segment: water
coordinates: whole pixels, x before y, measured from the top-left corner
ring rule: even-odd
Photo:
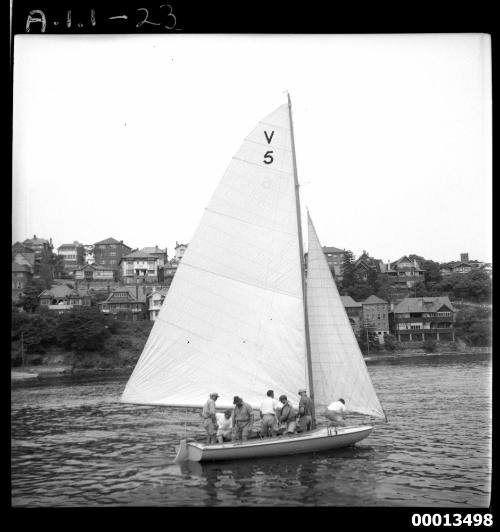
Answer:
[[[488,507],[490,498],[491,451],[491,358],[464,356],[431,356],[369,364],[370,373],[390,423],[377,423],[370,437],[353,447],[325,453],[209,464],[187,463],[181,466],[174,464],[175,446],[183,435],[204,437],[196,411],[122,404],[117,402],[129,375],[122,373],[96,377],[71,376],[14,386],[12,390],[12,505],[20,506],[361,506]]]

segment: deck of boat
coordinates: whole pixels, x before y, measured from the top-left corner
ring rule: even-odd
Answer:
[[[256,458],[260,457],[277,456],[321,451],[339,448],[351,445],[367,437],[372,430],[373,426],[363,426],[359,427],[331,428],[326,427],[299,434],[279,436],[274,438],[269,438],[250,440],[243,442],[232,442],[210,445],[194,442],[181,441],[175,461],[189,460],[198,461],[206,461]]]

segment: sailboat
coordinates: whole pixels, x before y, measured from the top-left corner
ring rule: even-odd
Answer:
[[[232,408],[233,397],[237,395],[257,410],[267,390],[272,389],[298,403],[298,389],[307,388],[316,412],[340,397],[344,398],[348,411],[381,418],[385,417],[309,214],[307,215],[308,235],[307,275],[303,248],[300,203],[290,95],[288,101],[261,120],[244,140],[218,185],[185,252],[142,353],[122,394],[122,401],[128,403],[202,408],[213,389],[219,394],[217,409]],[[182,439],[175,459],[201,461],[252,458],[320,451],[348,446],[365,438],[372,432],[373,425],[334,428],[315,425],[312,430],[295,435],[210,445]]]

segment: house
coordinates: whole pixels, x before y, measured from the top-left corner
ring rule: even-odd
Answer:
[[[32,239],[26,239],[22,244],[27,247],[34,251],[35,255],[35,260],[40,261],[45,258],[48,258],[52,255],[53,249],[52,239],[46,240],[48,239],[38,238],[35,234]]]
[[[30,248],[19,242],[16,242],[12,247],[12,262],[21,265],[25,265],[29,267],[31,274],[35,274],[35,251]]]
[[[79,267],[84,265],[84,257],[85,253],[84,246],[75,240],[73,243],[67,244],[63,244],[57,248],[58,255],[62,257],[62,265],[65,273],[72,275],[75,269]]]
[[[354,301],[351,296],[340,296],[348,317],[354,332],[358,333],[362,325],[362,318],[363,310],[362,303]]]
[[[345,249],[342,250],[338,248],[331,246],[323,246],[323,253],[324,253],[331,271],[336,279],[340,281],[342,280],[342,264],[344,256]]]
[[[25,264],[20,264],[16,262],[12,262],[12,294],[11,296],[12,300],[18,300],[20,296],[28,285],[32,279],[33,273],[29,265]]]
[[[168,263],[168,256],[166,246],[164,250],[155,245],[154,247],[146,247],[141,249],[140,252],[146,253],[152,256],[157,258],[157,275],[159,283],[163,283],[165,278],[165,268]]]
[[[17,241],[12,247],[12,261],[16,263],[21,265],[23,264],[29,266],[32,274],[34,273],[35,267],[35,251],[27,246],[24,245]]]
[[[146,253],[155,257],[158,259],[158,267],[164,267],[168,260],[167,248],[161,249],[156,245],[153,247],[148,247],[142,248],[139,252]]]
[[[136,250],[122,257],[119,264],[120,268],[121,279],[124,284],[151,284],[158,283],[158,257],[141,251]]]
[[[394,309],[394,332],[397,336],[398,341],[403,342],[409,342],[424,341],[427,339],[434,339],[438,341],[454,341],[455,337],[454,332],[454,325],[456,314],[456,310],[451,303],[447,296],[434,297],[404,298]]]
[[[490,263],[484,263],[481,267],[480,265],[480,269],[487,273],[490,277],[491,279],[492,275],[492,264]]]
[[[440,273],[444,276],[452,274],[464,274],[468,273],[474,269],[480,266],[470,262],[452,261],[447,263],[443,263],[440,267]]]
[[[415,260],[410,260],[406,255],[396,261],[388,263],[382,270],[389,278],[393,279],[396,284],[410,288],[414,286],[417,282],[424,281],[425,277],[425,270],[421,269],[417,261]]]
[[[146,310],[146,293],[141,290],[137,287],[120,287],[113,290],[105,301],[98,303],[99,308],[103,313],[115,315],[121,312],[130,314],[132,320],[140,320],[144,319]]]
[[[175,252],[175,258],[179,261],[181,260],[188,246],[188,244],[183,244],[176,241]]]
[[[94,245],[90,244],[91,245],[84,245],[84,263],[87,264],[94,264],[95,262]]]
[[[452,274],[466,274],[475,269],[482,269],[487,272],[491,274],[491,264],[482,262],[477,260],[469,260],[469,253],[460,253],[460,261],[453,261],[440,264],[440,273],[444,276]]]
[[[169,287],[175,274],[178,266],[189,244],[179,244],[176,240],[175,252],[175,256],[169,261],[167,261],[164,267],[164,283]]]
[[[163,288],[158,290],[153,288],[153,291],[146,296],[148,313],[149,313],[149,320],[154,321],[158,315],[165,298],[169,288]]]
[[[363,326],[376,335],[379,339],[380,343],[384,343],[384,336],[389,334],[389,303],[374,295],[370,295],[366,300],[362,302],[362,308]]]
[[[49,289],[44,291],[39,295],[40,305],[51,310],[61,312],[71,310],[76,307],[86,307],[91,306],[92,299],[88,291],[71,288],[66,285],[54,285]]]
[[[356,276],[366,281],[371,271],[372,272],[377,274],[381,273],[382,269],[381,264],[383,263],[379,259],[375,259],[369,256],[368,251],[367,253],[364,249],[362,254],[354,263],[354,271]]]
[[[119,266],[121,258],[131,252],[132,248],[124,244],[123,241],[119,241],[113,238],[109,238],[94,244],[94,250],[95,264],[102,267],[103,266],[111,269],[116,272],[114,276],[118,276]]]
[[[72,271],[75,281],[83,281],[87,282],[100,281],[105,282],[114,281],[116,277],[116,271],[111,268],[94,264],[87,264],[83,266]]]

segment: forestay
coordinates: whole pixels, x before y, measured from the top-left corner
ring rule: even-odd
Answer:
[[[314,395],[316,408],[327,405],[334,400],[344,398],[347,410],[384,418],[384,413],[373,386],[370,377],[329,267],[311,219],[308,213],[308,251],[307,274],[307,303],[310,337]]]
[[[299,246],[288,106],[282,105],[260,122],[244,141],[221,180],[182,259],[142,354],[122,396],[123,401],[133,403],[190,406],[201,406],[213,390],[219,393],[218,407],[232,406],[233,395],[238,395],[257,408],[268,389],[296,398],[298,389],[306,385],[305,339]]]

